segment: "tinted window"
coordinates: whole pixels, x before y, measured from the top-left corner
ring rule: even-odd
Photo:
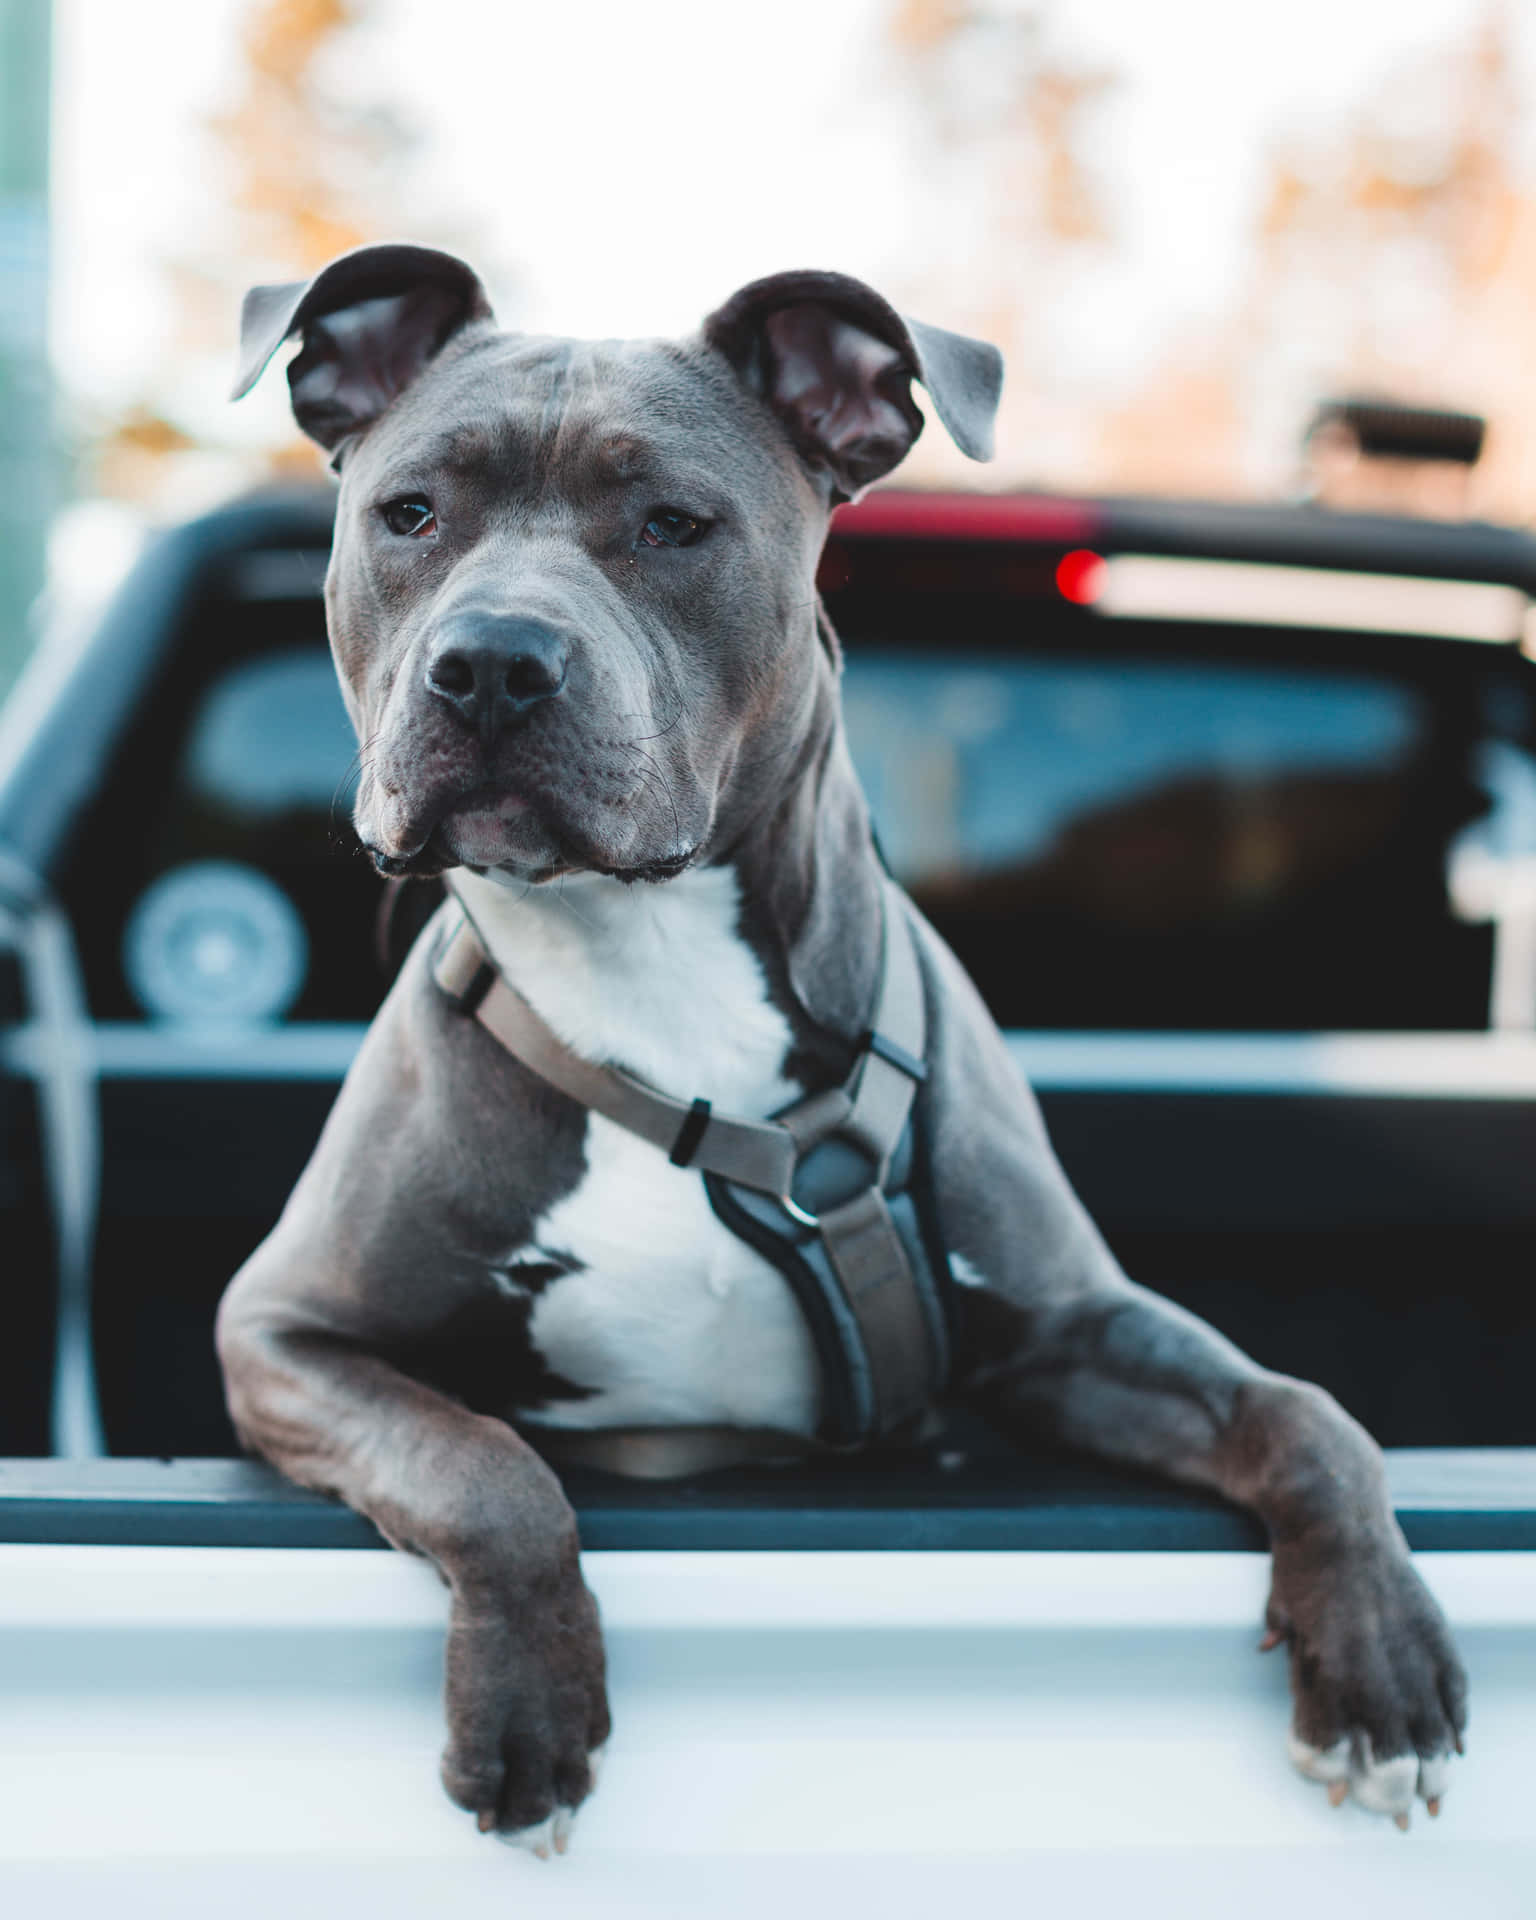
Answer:
[[[1332,636],[1271,636],[1118,629],[1110,652],[1103,627],[1054,634],[1017,600],[979,595],[965,603],[966,645],[950,645],[955,599],[913,593],[836,609],[849,641],[845,693],[850,738],[888,858],[973,974],[1003,1024],[1021,1027],[1305,1029],[1482,1026],[1487,1018],[1489,933],[1457,920],[1446,899],[1446,850],[1488,802],[1475,774],[1484,724],[1470,650],[1439,648],[1433,672],[1394,651],[1387,666]],[[312,959],[296,1017],[366,1018],[380,991],[370,946],[378,884],[351,837],[349,815],[355,744],[327,653],[315,643],[238,656],[197,689],[174,758],[176,772],[148,876],[190,859],[246,861],[282,886],[304,919]]]
[[[197,711],[183,758],[181,780],[189,797],[252,821],[279,817],[288,812],[326,810],[337,800],[354,760],[356,743],[329,657],[309,648],[252,659],[228,672],[211,686]]]
[[[1390,782],[1400,778],[1427,735],[1422,701],[1406,688],[1360,676],[1319,677],[1273,668],[1142,662],[1071,664],[1053,660],[974,658],[934,662],[864,649],[850,662],[844,687],[850,741],[890,859],[909,884],[955,885],[969,876],[1046,862],[1090,820],[1143,812],[1161,795],[1206,784],[1244,795],[1253,836],[1285,832],[1298,787],[1342,775]],[[1229,876],[1228,887],[1244,897],[1266,866],[1271,888],[1286,884],[1272,857]]]
[[[845,682],[849,737],[888,861],[957,950],[1005,1026],[1316,1029],[1481,1026],[1487,1016],[1488,932],[1459,923],[1446,900],[1446,852],[1457,831],[1487,804],[1472,774],[1474,683],[1459,658],[1459,683],[1351,663],[1315,664],[1319,636],[1242,661],[1242,634],[1217,658],[1210,634],[1181,654],[1169,629],[1138,653],[1117,633],[1118,652],[992,644],[946,652],[898,629],[900,645],[882,644],[877,628],[850,641]]]

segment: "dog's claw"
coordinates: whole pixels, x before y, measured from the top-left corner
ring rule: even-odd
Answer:
[[[482,1809],[477,1816],[477,1827],[482,1834],[491,1832],[494,1828],[496,1823],[496,1815],[494,1809]]]
[[[1272,1628],[1267,1630],[1258,1647],[1259,1652],[1266,1653],[1281,1645],[1286,1637],[1282,1633]]]
[[[1427,1800],[1426,1805],[1429,1816],[1436,1819],[1439,1815],[1441,1806],[1440,1798],[1436,1796]]]
[[[1404,1833],[1409,1832],[1411,1825],[1411,1815],[1406,1812],[1400,1812],[1394,1816],[1394,1824]]]
[[[1341,1807],[1349,1794],[1349,1784],[1347,1780],[1342,1779],[1329,1784],[1327,1791],[1327,1796],[1331,1805],[1336,1808]]]

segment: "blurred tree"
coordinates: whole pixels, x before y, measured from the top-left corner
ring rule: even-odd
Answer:
[[[1041,13],[989,0],[892,0],[884,24],[894,82],[907,124],[917,127],[917,173],[927,186],[924,244],[913,251],[931,263],[924,275],[909,274],[898,296],[920,310],[927,309],[1002,345],[1010,365],[998,438],[1051,470],[1073,463],[1084,417],[1067,406],[1061,383],[1051,377],[1050,327],[1082,265],[1105,251],[1112,238],[1103,191],[1090,158],[1094,114],[1117,81],[1112,72],[1063,59],[1049,43]],[[908,472],[916,478],[960,477],[962,469],[936,434],[923,440]],[[976,470],[967,468],[966,484],[976,484]]]
[[[1213,336],[1182,345],[1157,359],[1127,398],[1107,409],[1097,422],[1087,484],[1123,490],[1186,494],[1211,498],[1242,490],[1240,458],[1244,434],[1245,381],[1231,342],[1217,329]]]
[[[1529,349],[1530,315],[1536,304],[1536,197],[1520,147],[1524,113],[1505,8],[1493,4],[1460,43],[1400,68],[1340,122],[1276,143],[1254,217],[1251,270],[1242,297],[1196,353],[1171,354],[1105,423],[1100,448],[1108,482],[1177,491],[1272,493],[1296,483],[1301,432],[1321,395],[1370,391],[1420,404],[1462,407],[1488,415],[1493,429],[1470,496],[1476,512],[1519,521],[1536,514],[1536,358]]]
[[[211,123],[233,166],[232,207],[242,219],[243,270],[264,261],[274,276],[302,277],[368,237],[371,210],[384,169],[399,161],[410,142],[401,120],[386,109],[340,100],[326,69],[342,38],[361,24],[370,9],[369,0],[257,0],[242,36],[244,91],[232,110]]]
[[[395,110],[357,91],[347,57],[376,10],[374,0],[251,0],[240,36],[238,88],[232,106],[210,118],[211,163],[227,177],[214,226],[163,268],[171,293],[173,344],[167,388],[143,396],[96,440],[96,487],[99,492],[165,511],[181,511],[201,496],[262,475],[312,477],[318,470],[313,448],[298,435],[258,455],[209,460],[206,429],[190,431],[178,416],[175,376],[193,368],[201,392],[221,392],[233,357],[234,320],[244,288],[257,281],[304,278],[337,253],[393,229],[398,174],[414,140]]]
[[[1522,520],[1536,513],[1536,358],[1528,344],[1536,305],[1536,197],[1521,147],[1526,116],[1505,4],[1488,4],[1460,43],[1401,66],[1340,119],[1276,143],[1254,212],[1247,278],[1227,311],[1171,346],[1119,393],[1061,375],[1074,317],[1116,241],[1095,163],[1096,119],[1115,77],[1054,52],[1044,10],[997,0],[888,0],[883,27],[905,116],[919,128],[911,253],[933,264],[896,290],[1001,343],[1010,358],[997,480],[1020,478],[1021,460],[1059,484],[1210,494],[1286,492],[1298,481],[1301,432],[1323,393],[1366,390],[1487,413],[1493,424],[1473,498],[1480,511]],[[976,479],[929,435],[909,469],[917,479]]]
[[[1480,510],[1513,519],[1536,514],[1536,367],[1529,345],[1531,311],[1536,303],[1536,201],[1520,149],[1523,113],[1506,8],[1493,4],[1461,45],[1403,69],[1330,137],[1277,148],[1256,226],[1255,273],[1238,326],[1256,375],[1288,398],[1297,427],[1321,390],[1365,390],[1485,412],[1493,425],[1478,477]]]
[[[930,136],[940,146],[968,157],[979,152],[986,172],[998,178],[992,196],[1015,237],[1035,246],[1068,246],[1106,239],[1108,232],[1101,191],[1083,149],[1084,118],[1115,80],[1110,73],[1061,63],[1045,46],[1041,14],[975,0],[895,0],[887,29],[905,85],[924,108]]]

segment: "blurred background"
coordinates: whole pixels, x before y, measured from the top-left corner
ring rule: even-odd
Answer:
[[[1207,0],[779,0],[772,10],[679,4],[653,15],[610,0],[543,6],[447,0],[0,0],[0,451],[7,511],[0,533],[0,686],[20,665],[46,574],[55,605],[91,595],[121,567],[143,523],[186,515],[272,472],[315,471],[274,382],[238,409],[225,405],[240,292],[254,280],[299,277],[359,241],[408,236],[468,253],[486,276],[507,325],[581,333],[680,331],[745,279],[792,264],[829,265],[866,276],[908,310],[1003,343],[1011,369],[997,465],[978,474],[930,434],[905,474],[917,481],[1283,498],[1299,486],[1301,434],[1319,395],[1366,389],[1489,415],[1472,509],[1518,522],[1536,512],[1536,389],[1527,318],[1536,295],[1536,166],[1528,107],[1536,76],[1536,8],[1511,0],[1304,0],[1239,10]]]

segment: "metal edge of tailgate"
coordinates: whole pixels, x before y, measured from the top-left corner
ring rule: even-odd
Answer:
[[[1262,1550],[1263,1534],[1254,1519],[1214,1497],[1077,1460],[994,1455],[959,1473],[932,1456],[866,1460],[830,1468],[739,1471],[660,1488],[592,1473],[566,1475],[586,1549],[598,1551],[833,1551],[1237,1552]],[[385,1544],[370,1524],[332,1500],[293,1487],[264,1466],[245,1460],[0,1461],[0,1544],[220,1546],[373,1549]],[[1536,1552],[1536,1449],[1390,1449],[1386,1455],[1394,1506],[1410,1546],[1421,1551]]]

